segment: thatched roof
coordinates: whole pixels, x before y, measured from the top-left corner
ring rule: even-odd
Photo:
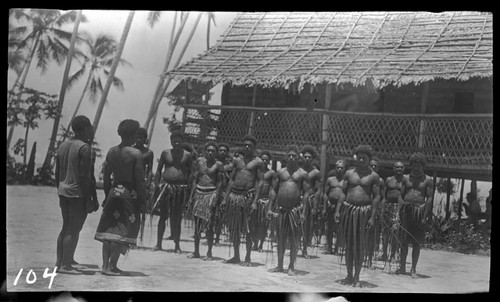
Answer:
[[[426,81],[438,78],[464,80],[474,77],[492,77],[493,41],[492,14],[479,12],[448,12],[440,13],[418,12],[257,12],[239,14],[216,45],[205,53],[168,73],[173,79],[192,79],[204,82],[211,81],[215,84],[222,82],[240,85],[257,85],[283,87],[299,82],[300,88],[305,83],[315,84],[324,83],[350,83],[362,86],[368,79],[376,87],[382,87],[390,84],[401,85]]]

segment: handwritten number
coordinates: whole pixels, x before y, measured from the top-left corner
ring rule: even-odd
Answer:
[[[16,286],[19,279],[23,271],[23,268],[21,268],[18,274],[17,275],[17,276],[14,281],[13,285]]]
[[[36,282],[36,275],[33,271],[31,268],[26,277],[26,283],[28,284],[32,284]],[[33,275],[33,279],[31,281],[30,278],[31,273]]]
[[[46,268],[43,274],[43,278],[47,278],[49,277],[51,278],[50,281],[48,288],[51,289],[52,284],[55,277],[56,277],[57,273],[56,274],[57,267],[54,267],[54,269],[52,273],[48,273],[48,268]]]

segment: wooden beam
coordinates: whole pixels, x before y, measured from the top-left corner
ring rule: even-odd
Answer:
[[[326,168],[327,170],[327,158],[326,154],[328,138],[329,122],[329,114],[323,114],[322,119],[322,131],[321,142],[320,165],[320,171],[322,175],[323,182],[325,182],[327,173]],[[332,84],[326,84],[325,91],[325,110],[329,110],[331,101],[332,91]]]
[[[466,179],[462,178],[462,182],[461,185],[459,201],[458,206],[458,213],[459,229],[460,231],[460,225],[462,210],[463,197],[464,189],[465,180]]]
[[[253,131],[253,128],[255,123],[254,118],[255,120],[255,110],[252,110],[251,112],[249,128],[248,133],[249,134],[251,135]],[[255,108],[256,104],[256,100],[257,88],[258,86],[256,85],[254,86],[253,86],[252,105],[252,106],[250,107]]]
[[[423,88],[421,104],[421,108],[420,112],[423,116],[426,112],[427,108],[428,95],[429,89],[429,83],[428,81],[423,84]],[[423,119],[421,120],[420,121],[419,136],[418,143],[418,147],[419,149],[423,148],[425,140],[424,132],[425,130],[425,120]]]

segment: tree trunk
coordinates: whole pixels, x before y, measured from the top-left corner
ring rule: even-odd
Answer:
[[[165,75],[168,70],[172,57],[174,51],[178,42],[180,35],[182,32],[188,18],[189,14],[180,21],[182,22],[173,40],[174,35],[175,23],[172,29],[171,38],[164,67],[158,83],[156,88],[154,96],[150,106],[150,110],[144,126],[145,129],[148,129],[152,119],[155,114],[156,103],[158,98],[162,98],[164,96],[160,96],[163,86],[165,79]],[[177,19],[175,17],[174,21]]]
[[[198,16],[186,41],[183,48],[180,53],[176,62],[173,67],[174,70],[177,66],[178,66],[181,61],[184,54],[192,38],[201,18],[201,12]],[[157,111],[162,100],[168,88],[172,78],[168,78],[166,81],[165,85],[163,87],[161,92],[157,97],[156,103],[153,112],[153,116],[156,111]],[[147,125],[149,125],[150,119],[148,122],[147,120]]]
[[[36,140],[33,144],[30,155],[27,167],[26,168],[26,182],[31,183],[32,183],[34,174],[35,161],[36,149],[37,144]]]
[[[24,146],[23,159],[23,163],[26,167],[27,161],[27,153],[28,147],[27,149],[28,142],[28,138],[29,128],[30,128],[28,124],[26,127],[26,128],[24,140]]]
[[[55,117],[51,136],[49,144],[47,153],[42,167],[48,168],[50,166],[51,162],[54,152],[55,144],[56,140],[63,107],[66,89],[67,89],[68,77],[74,53],[74,47],[78,33],[79,26],[82,16],[82,11],[80,10],[77,15],[74,26],[72,36],[70,42],[65,69],[64,71],[62,83],[60,91],[56,117]]]
[[[71,123],[72,121],[76,116],[78,112],[85,95],[91,80],[92,74],[91,72],[90,72],[86,83],[80,98],[75,109],[73,114],[71,118],[68,122],[68,126],[65,128],[68,129],[71,127]],[[67,138],[66,136],[65,139]]]
[[[38,36],[34,43],[33,47],[28,58],[27,62],[26,62],[22,72],[17,78],[16,81],[10,91],[14,91],[19,82],[20,86],[24,86],[26,79],[27,74],[29,70],[37,45],[38,46],[40,38]],[[15,127],[16,126],[12,125],[9,130],[6,149],[8,150],[10,147],[10,143],[11,143]]]
[[[98,125],[104,108],[111,85],[113,82],[115,73],[118,65],[120,61],[121,57],[125,44],[129,31],[131,27],[135,12],[131,11],[129,14],[125,24],[121,38],[118,47],[117,52],[114,59],[103,91],[101,97],[94,119],[93,123],[94,131],[97,132]]]

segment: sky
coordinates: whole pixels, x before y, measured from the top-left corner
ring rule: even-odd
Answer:
[[[115,75],[123,81],[124,92],[111,88],[95,137],[103,154],[103,158],[97,159],[95,167],[97,174],[108,150],[121,142],[117,132],[117,128],[120,121],[131,118],[144,124],[160,74],[164,66],[174,13],[173,11],[163,11],[158,23],[152,29],[146,22],[148,11],[136,11],[132,25],[122,55],[132,66],[119,65]],[[119,41],[129,12],[124,10],[84,10],[83,13],[89,21],[81,24],[79,31],[86,31],[95,37],[100,33],[107,33]],[[52,94],[59,94],[64,70],[64,63],[60,66],[52,63],[44,75],[32,65],[25,86]],[[162,150],[171,148],[168,129],[162,121],[162,117],[170,117],[173,111],[165,98],[160,106],[150,147],[157,159]],[[28,140],[28,155],[35,140],[37,143],[36,164],[41,165],[45,157],[53,125],[53,120],[39,122],[39,128],[30,132]],[[203,16],[191,43],[183,57],[181,64],[201,54],[206,51],[206,35],[207,17]],[[83,79],[66,92],[61,124],[67,126],[84,86]],[[211,27],[210,46],[214,46],[237,15],[238,12],[215,12],[216,27]],[[83,101],[79,113],[87,116],[92,123],[99,99],[93,104],[87,99]],[[179,41],[178,51],[180,51],[199,11],[192,11],[188,19],[185,30]],[[220,85],[211,90],[214,94],[209,102],[213,105],[220,105],[220,97],[221,89]],[[486,198],[492,182],[479,182],[478,186],[481,190],[481,195]],[[18,126],[15,131],[11,146],[20,138],[24,137],[24,129]],[[74,60],[70,73],[71,75],[80,67]],[[12,86],[14,77],[10,71],[8,87]],[[466,180],[465,194],[470,187],[470,182]],[[169,90],[175,87],[176,82],[172,81]],[[72,31],[72,26],[68,26],[65,30]],[[174,60],[179,56],[174,53]],[[156,159],[153,167],[156,169]]]
[[[123,81],[124,91],[111,88],[95,137],[104,156],[109,148],[120,143],[120,138],[117,133],[118,123],[125,119],[134,119],[144,125],[157,83],[164,66],[174,13],[173,11],[163,11],[158,23],[152,28],[146,23],[148,11],[136,11],[133,21],[122,55],[132,66],[119,65],[115,75]],[[82,10],[88,21],[80,24],[79,32],[86,31],[94,37],[101,33],[109,34],[119,42],[129,11],[123,10]],[[65,62],[60,66],[52,63],[45,74],[36,69],[33,62],[28,75],[25,86],[52,94],[59,94],[64,70]],[[150,147],[157,158],[163,149],[171,148],[168,129],[162,121],[163,117],[171,116],[173,108],[167,104],[168,99],[164,98],[160,106]],[[53,120],[42,120],[39,124],[39,128],[30,132],[28,140],[28,156],[34,141],[37,141],[36,164],[41,165],[45,157],[53,125]],[[180,64],[206,51],[206,39],[207,17],[203,16]],[[62,115],[61,125],[67,126],[83,89],[85,76],[82,80],[66,92]],[[215,12],[216,27],[211,26],[210,46],[213,46],[236,16],[238,12]],[[99,99],[92,104],[87,98],[83,102],[78,113],[86,116],[93,122]],[[199,12],[191,11],[176,51],[180,51]],[[24,129],[18,126],[15,131],[11,146],[20,138],[24,138]],[[220,98],[220,87],[215,87],[214,92],[214,105]],[[79,69],[79,64],[73,60],[70,75]],[[9,89],[16,78],[9,72]],[[103,160],[103,158],[96,160],[96,172]],[[177,82],[172,81],[169,90],[173,89]],[[174,53],[172,64],[178,57],[178,53]],[[71,32],[74,27],[68,26],[66,30]]]

